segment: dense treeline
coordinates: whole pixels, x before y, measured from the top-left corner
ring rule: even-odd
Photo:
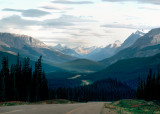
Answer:
[[[90,85],[86,86],[81,86],[73,88],[59,88],[55,90],[52,91],[52,98],[59,99],[67,99],[73,101],[107,101],[113,101],[121,99],[128,99],[135,98],[136,95],[135,94],[136,92],[125,84],[121,83],[123,82],[118,81],[115,79],[105,79],[96,82]]]
[[[35,62],[35,67],[33,72],[31,65],[30,67],[30,59],[25,57],[22,63],[18,54],[17,58],[17,63],[12,65],[9,67],[8,63],[8,59],[7,57],[3,57],[2,62],[2,67],[0,71],[0,101],[22,101],[35,102],[50,99],[67,99],[73,101],[81,101],[79,102],[86,101],[112,101],[122,99],[135,98],[135,94],[136,92],[125,84],[121,82],[116,79],[105,79],[98,81],[97,81],[90,85],[86,86],[80,86],[72,88],[57,88],[49,90],[48,89],[48,84],[46,79],[44,70],[42,70],[42,65],[41,60],[42,62],[42,57],[39,58],[37,62]]]
[[[42,69],[42,67],[41,63],[42,57],[39,58],[37,62],[35,62],[35,67],[34,71],[32,71],[32,67],[30,65],[30,60],[28,57],[24,59],[23,64],[20,60],[19,54],[18,53],[17,59],[17,63],[13,65],[10,66],[10,69],[8,63],[8,58],[7,57],[3,57],[2,62],[2,68],[0,72],[0,101],[27,101],[34,102],[48,99],[48,86],[47,81],[45,77],[45,73]]]
[[[159,93],[160,87],[160,72],[156,73],[158,74],[153,73],[152,69],[150,69],[149,73],[146,80],[143,80],[139,78],[138,81],[139,79],[137,90],[137,98],[141,99],[150,100],[160,100],[160,91]]]

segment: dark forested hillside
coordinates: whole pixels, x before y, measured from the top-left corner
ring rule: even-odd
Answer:
[[[69,87],[71,88],[76,86],[80,86],[82,82],[81,81],[81,80],[74,78],[72,78],[78,75],[80,76],[84,74],[70,72],[62,70],[59,71],[54,72],[46,73],[46,77],[48,80],[49,85],[50,89],[62,87],[66,87],[69,88]]]
[[[157,71],[157,67],[160,63],[160,54],[157,54],[157,55],[150,57],[134,58],[130,59],[122,60],[119,61],[114,64],[111,65],[105,69],[101,71],[91,74],[90,74],[84,78],[86,79],[95,81],[97,80],[111,77],[112,78],[117,78],[119,79],[127,82],[132,80],[133,83],[133,81],[135,82],[134,87],[136,87],[137,80],[138,76],[140,76],[145,79],[148,73],[148,71],[151,67],[155,72]]]
[[[106,79],[98,81],[90,85],[86,86],[81,86],[73,88],[59,88],[55,90],[52,91],[53,95],[54,98],[63,99],[68,99],[74,101],[112,101],[122,99],[135,98],[135,90],[132,89],[126,85],[121,82],[116,80],[117,79]]]

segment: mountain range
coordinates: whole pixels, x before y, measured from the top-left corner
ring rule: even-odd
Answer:
[[[7,52],[16,55],[18,53],[24,57],[29,57],[33,60],[35,60],[39,58],[39,56],[43,56],[44,63],[45,62],[52,63],[50,62],[56,63],[65,62],[69,61],[74,60],[77,58],[75,57],[69,56],[57,51],[53,49],[52,49],[48,46],[42,42],[29,36],[23,35],[14,34],[8,33],[0,33],[0,51]]]
[[[156,28],[158,29],[153,29],[146,34],[145,35],[137,31],[137,32],[128,37],[124,43],[122,45],[126,48],[120,50],[118,53],[113,56],[103,60],[99,62],[107,67],[102,70],[92,73],[88,74],[85,76],[81,75],[81,76],[76,78],[75,81],[80,80],[86,80],[91,82],[95,82],[94,81],[106,78],[117,78],[122,81],[123,81],[133,88],[136,89],[137,85],[137,81],[138,77],[140,77],[144,80],[147,76],[150,68],[151,70],[152,68],[153,72],[157,72],[159,71],[160,57],[160,28]],[[133,40],[134,36],[133,38],[134,34],[136,37],[138,33],[139,34],[138,37]],[[126,44],[129,46],[124,46],[124,44]],[[129,40],[130,39],[132,39],[132,43],[131,40]],[[76,62],[72,62],[75,63],[76,65]],[[131,42],[130,43],[126,43],[129,42]]]
[[[34,66],[34,61],[36,61],[42,54],[42,62],[45,63],[44,66],[46,68],[44,68],[46,72],[59,71],[64,71],[68,70],[70,72],[95,72],[104,68],[104,65],[100,63],[85,59],[79,59],[70,55],[64,54],[63,51],[69,53],[70,53],[71,50],[73,55],[74,51],[75,50],[70,49],[66,47],[61,46],[60,44],[53,48],[53,47],[48,46],[42,42],[29,36],[23,35],[14,34],[8,33],[0,33],[0,47],[1,61],[3,56],[8,56],[9,58],[9,63],[11,64],[15,64],[17,57],[17,53],[19,53],[21,57],[21,59],[22,61],[24,57],[30,57],[32,64],[33,62],[32,66]],[[79,55],[75,52],[75,54]]]
[[[91,60],[98,61],[102,60],[106,58],[108,58],[114,55],[117,49],[121,46],[121,42],[117,40],[116,42],[115,40],[115,43],[107,45],[106,47],[102,48],[98,48],[93,51],[84,57]]]
[[[139,57],[147,57],[152,56],[156,54],[160,53],[159,45],[160,43],[160,29],[158,28],[159,29],[154,29],[150,31],[146,34],[138,39],[134,44],[129,47],[122,50],[118,52],[118,53],[111,57],[103,60],[101,61],[100,62],[106,65],[107,66],[108,66],[118,61],[119,60],[132,58]]]
[[[157,73],[157,67],[160,63],[160,28],[152,29],[152,30],[145,34],[143,32],[139,31],[131,34],[122,44],[118,41],[103,48],[99,48],[93,47],[89,48],[79,47],[73,49],[63,46],[59,44],[53,47],[49,47],[42,42],[31,37],[23,35],[12,34],[8,33],[0,33],[0,48],[1,60],[3,56],[9,56],[9,60],[12,63],[16,62],[16,54],[19,52],[22,58],[25,57],[30,57],[32,61],[31,62],[34,66],[34,62],[41,54],[43,57],[43,64],[46,69],[48,73],[46,74],[49,79],[54,80],[54,83],[58,83],[57,80],[63,80],[61,84],[66,83],[71,83],[76,85],[81,83],[82,80],[85,80],[93,82],[97,80],[106,78],[110,77],[113,78],[117,78],[124,81],[131,82],[135,85],[137,77],[140,76],[144,78],[146,77],[149,69],[152,68]],[[98,62],[91,59],[98,60],[102,60]],[[71,77],[75,77],[71,81]],[[90,58],[89,55],[93,55]],[[84,59],[88,57],[88,59]]]
[[[69,48],[65,46],[60,45],[62,44],[58,44],[55,46],[53,46],[53,49],[58,50],[58,51],[67,55],[74,56],[79,58],[83,58],[95,61],[99,61],[110,57],[112,56],[121,50],[122,50],[129,47],[130,46],[136,42],[136,40],[137,40],[145,34],[143,31],[141,31],[137,30],[136,32],[131,34],[124,42],[125,43],[122,43],[119,41],[118,40],[116,41],[112,44],[110,44],[104,47],[105,48],[99,47],[94,47],[96,46],[85,48],[87,47],[82,47],[82,46],[74,48]]]

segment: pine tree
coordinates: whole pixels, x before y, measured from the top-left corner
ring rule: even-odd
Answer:
[[[11,65],[10,69],[9,71],[8,59],[7,57],[3,57],[2,62],[2,68],[0,72],[0,101],[12,100],[29,101],[37,101],[44,100],[48,99],[48,85],[44,70],[42,71],[42,59],[41,55],[37,62],[35,62],[35,69],[32,76],[32,69],[30,66],[30,60],[29,58],[25,58],[22,66],[19,55],[18,53],[17,58],[17,62],[15,65]]]
[[[16,77],[15,73],[16,75],[15,70],[16,69],[15,65],[11,65],[10,72],[11,84],[10,84],[12,88],[12,92],[11,96],[12,94],[12,99],[16,100],[17,99],[17,95],[16,82]]]
[[[32,70],[29,64],[30,64],[30,60],[27,56],[27,58],[25,58],[23,62],[22,73],[23,88],[23,100],[29,101],[30,99],[30,90],[31,82],[32,74]]]
[[[17,62],[15,66],[15,81],[16,93],[16,97],[17,99],[15,100],[21,100],[22,99],[23,91],[23,85],[22,87],[23,84],[22,79],[23,81],[22,76],[22,70],[21,72],[22,67],[20,59],[20,56],[18,52],[17,57]]]
[[[9,71],[8,62],[8,58],[7,57],[3,57],[2,61],[2,65],[1,76],[0,75],[1,79],[1,96],[0,94],[1,101],[9,100],[7,99],[9,96],[10,91],[9,88],[9,81],[8,83],[9,79]]]
[[[32,101],[36,102],[37,101],[38,93],[38,89],[37,84],[38,86],[37,82],[38,83],[37,79],[38,75],[37,66],[37,62],[35,62],[35,69],[33,73],[32,83],[31,88],[31,97]]]
[[[138,82],[136,94],[136,97],[139,98],[141,97],[141,80],[139,76],[138,78]]]
[[[45,74],[43,75],[42,68],[42,56],[40,56],[40,57],[36,63],[35,64],[35,70],[33,74],[32,87],[32,96],[34,96],[33,99],[33,101],[40,101],[43,97],[42,93],[43,94],[44,94],[43,91],[42,87],[43,89],[43,79],[42,79],[44,76],[45,79]],[[47,87],[48,89],[48,84]]]
[[[152,90],[152,87],[151,89],[152,83],[152,69],[150,69],[147,79],[146,85],[145,94],[146,100],[150,100],[151,99],[152,93],[151,94]]]
[[[145,81],[141,82],[140,86],[141,85],[140,87],[138,84],[137,91],[137,97],[141,99],[150,100],[160,100],[160,93],[156,91],[159,91],[160,89],[160,72],[157,73],[157,76],[154,72],[153,74],[151,68],[150,70],[146,80],[146,84],[145,85]],[[139,94],[143,96],[138,96]]]
[[[49,98],[48,84],[47,81],[44,70],[43,69],[42,78],[42,82],[41,95],[42,95],[41,98],[43,100],[45,100]]]

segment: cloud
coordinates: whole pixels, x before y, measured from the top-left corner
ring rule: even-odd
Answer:
[[[112,2],[124,2],[128,1],[132,2],[130,1],[134,2],[137,1],[135,2],[144,3],[148,3],[158,5],[160,5],[160,0],[103,0],[101,1]]]
[[[41,8],[49,10],[69,10],[73,9],[73,8],[65,6],[66,5],[60,4],[43,4],[39,7]]]
[[[14,15],[4,18],[3,17],[0,21],[0,25],[2,25],[7,27],[11,27],[15,28],[13,27],[23,28],[29,26],[41,26],[45,28],[62,28],[68,26],[75,26],[75,25],[80,23],[83,22],[92,22],[93,20],[82,19],[82,18],[70,15],[62,15],[61,17],[52,19],[47,19],[43,21],[30,20],[24,19],[20,16],[18,15]]]
[[[27,26],[32,26],[40,24],[39,23],[39,21],[27,20],[21,18],[20,16],[16,15],[12,15],[12,16],[4,18],[0,20],[0,25],[4,27],[14,27],[23,28]]]
[[[140,29],[138,30],[142,29],[149,30],[153,28],[158,28],[154,26],[148,26],[140,25],[136,25],[128,24],[130,25],[124,24],[104,24],[106,25],[102,25],[102,27],[113,28],[120,28],[133,29],[138,29],[136,30]]]
[[[93,4],[93,2],[89,1],[78,1],[64,0],[55,0],[51,2],[53,3],[66,4],[75,4],[79,5],[84,4]]]
[[[43,39],[44,42],[49,45],[56,44],[64,44],[68,47],[72,47],[71,48],[79,46],[83,44],[84,45],[88,45],[88,41],[87,43],[86,41],[82,39],[77,39],[73,38],[69,37],[71,38],[65,38],[59,37],[56,39]]]
[[[70,35],[74,36],[75,37],[79,37],[83,36],[81,37],[85,36],[83,37],[88,36],[90,36],[103,37],[108,35],[96,33],[87,33],[83,34],[79,33],[71,33]]]
[[[71,15],[62,15],[59,19],[64,21],[77,22],[95,22],[95,20],[84,19],[84,17],[78,17]]]
[[[56,28],[68,26],[72,26],[76,25],[71,22],[63,21],[64,20],[59,20],[59,18],[57,19],[49,19],[44,21],[42,25],[45,27],[51,27]]]
[[[150,10],[154,10],[155,11],[160,10],[160,7],[152,7],[148,6],[144,6],[142,7],[138,7],[141,11],[141,9]]]
[[[22,13],[22,16],[27,17],[40,17],[51,14],[52,13],[44,11],[37,9],[32,9],[24,10],[14,9],[6,8],[2,10],[5,11],[9,11],[18,12]]]
[[[43,26],[52,27],[58,27],[69,26],[73,26],[77,24],[77,23],[86,22],[96,22],[93,20],[83,19],[83,18],[70,15],[62,15],[61,17],[54,19],[50,19],[44,20],[43,25]]]
[[[55,19],[50,19],[42,21],[29,20],[23,19],[19,16],[17,15],[12,15],[12,16],[4,18],[0,20],[0,24],[5,26],[8,27],[14,27],[23,28],[29,26],[40,26],[47,27],[56,28],[68,26],[72,26],[75,25],[71,22],[66,21],[62,19],[60,18],[62,17]]]
[[[72,8],[61,6],[55,6],[51,5],[48,5],[40,7],[48,10],[70,10],[74,8]]]

